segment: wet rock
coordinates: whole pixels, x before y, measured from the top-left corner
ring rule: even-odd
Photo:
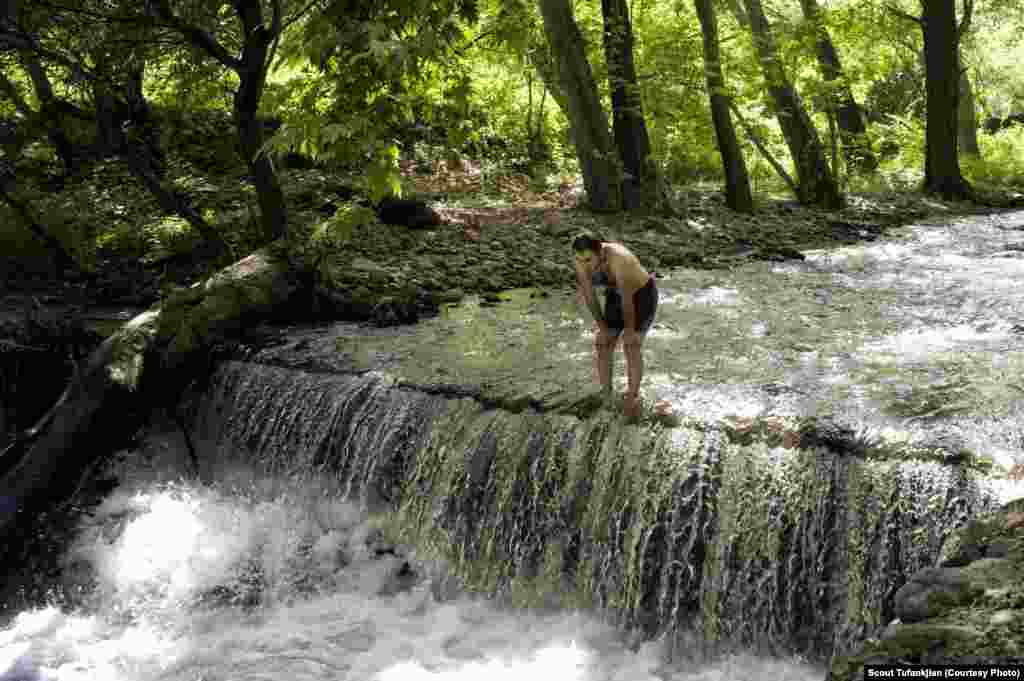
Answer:
[[[963,463],[972,460],[974,456],[965,439],[957,433],[939,433],[931,435],[920,443],[918,447],[943,463],[950,464]]]
[[[938,616],[952,608],[969,603],[979,595],[982,591],[972,586],[970,578],[959,568],[927,568],[917,572],[896,593],[894,599],[894,612],[901,621],[911,623]]]
[[[770,246],[763,247],[756,252],[755,256],[759,259],[775,262],[781,262],[789,260],[806,260],[806,256],[798,250],[787,246]]]
[[[383,223],[388,224],[404,226],[416,229],[431,227],[440,225],[442,221],[440,215],[423,201],[410,199],[400,199],[389,197],[381,201],[377,208],[378,219]]]
[[[453,289],[448,289],[436,295],[436,299],[441,303],[456,303],[462,300],[466,295],[464,290],[460,288],[451,288]]]
[[[1004,626],[1012,623],[1016,621],[1020,618],[1021,614],[1019,611],[1013,610],[1001,610],[994,613],[990,618],[990,623],[994,626]]]
[[[677,231],[666,220],[654,217],[650,217],[645,219],[642,225],[643,228],[649,230],[662,234],[670,235]]]
[[[848,455],[861,457],[866,456],[868,452],[876,443],[866,434],[858,432],[852,428],[828,418],[810,418],[803,422],[798,430],[800,440],[799,444],[800,448],[809,449],[820,446],[840,455]]]
[[[387,327],[415,323],[419,317],[417,306],[413,301],[398,299],[390,296],[383,298],[373,306],[370,315],[371,323],[379,327]]]
[[[886,648],[892,652],[902,651],[906,654],[928,655],[949,648],[960,648],[974,644],[982,638],[982,632],[972,627],[959,625],[922,623],[918,624],[908,624],[904,623],[896,627],[892,636],[887,639]]]
[[[377,263],[365,257],[355,257],[347,265],[348,270],[366,277],[371,281],[380,283],[389,281],[392,277],[391,271]]]

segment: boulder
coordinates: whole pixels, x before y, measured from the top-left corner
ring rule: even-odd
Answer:
[[[925,568],[912,575],[909,581],[896,592],[894,600],[895,615],[903,622],[919,622],[929,618],[938,616],[952,608],[969,603],[980,594],[979,590],[971,585],[971,580],[961,568]]]

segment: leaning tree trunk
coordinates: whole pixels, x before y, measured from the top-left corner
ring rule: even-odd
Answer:
[[[748,173],[729,110],[729,101],[725,91],[725,82],[721,64],[717,20],[712,0],[694,0],[703,35],[703,53],[706,79],[711,111],[726,181],[726,203],[732,210],[749,213],[753,211],[753,202]]]
[[[778,121],[797,170],[798,182],[797,187],[798,199],[802,204],[819,206],[831,209],[839,208],[844,204],[834,177],[828,165],[824,150],[817,133],[798,95],[783,70],[778,50],[760,0],[744,0],[753,38],[767,83],[769,92],[775,105]]]
[[[813,25],[816,35],[816,52],[819,65],[824,80],[832,85],[835,89],[830,98],[836,111],[836,117],[843,146],[844,155],[851,166],[864,170],[874,170],[878,164],[866,136],[866,128],[862,111],[854,99],[849,86],[846,82],[838,54],[833,42],[822,20],[821,13],[817,0],[800,0],[804,16]]]
[[[290,268],[264,249],[234,264],[202,284],[172,296],[161,308],[153,308],[131,320],[93,352],[76,374],[60,398],[32,429],[20,435],[0,456],[0,545],[22,540],[32,518],[68,498],[95,462],[127,444],[155,406],[173,406],[190,381],[207,369],[210,345],[286,302],[296,290]]]
[[[613,212],[622,209],[621,169],[616,158],[616,151],[594,78],[585,53],[583,38],[575,21],[569,0],[539,0],[539,5],[558,78],[565,96],[569,119],[577,155],[590,205],[594,210]]]
[[[952,199],[969,198],[972,194],[971,188],[962,175],[958,155],[957,114],[959,78],[958,41],[954,0],[923,0],[923,13],[921,19],[925,53],[927,114],[926,119],[926,153],[924,190]]]
[[[670,207],[666,188],[662,182],[656,165],[651,157],[651,147],[645,122],[634,60],[634,43],[628,5],[625,0],[602,0],[602,11],[604,22],[604,46],[607,64],[614,137],[623,169],[623,207],[627,210],[663,210]]]
[[[959,148],[962,153],[977,157],[981,156],[978,141],[978,123],[973,89],[969,78],[965,70],[961,70],[960,79],[958,86],[958,115],[957,119]]]

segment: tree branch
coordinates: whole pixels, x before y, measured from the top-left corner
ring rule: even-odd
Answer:
[[[194,45],[206,52],[216,60],[225,66],[234,70],[241,68],[241,61],[230,55],[224,47],[211,35],[198,27],[188,24],[174,14],[167,0],[153,0],[152,4],[158,15],[162,19],[171,27],[179,32]]]
[[[728,102],[729,107],[738,120],[752,142],[758,149],[777,173],[790,189],[794,195],[799,195],[797,183],[792,178],[764,145],[757,134],[742,115],[733,100],[729,97]]]
[[[974,0],[964,0],[964,12],[960,24],[957,29],[957,41],[959,42],[962,38],[970,29],[973,16]]]
[[[269,71],[273,63],[278,46],[282,31],[281,7],[280,0],[273,0],[272,19],[270,31],[273,37],[264,67],[265,74]]]
[[[24,32],[7,30],[8,31],[0,31],[0,50],[21,51],[27,51],[32,52],[39,57],[47,59],[66,68],[76,77],[82,80],[91,81],[99,80],[96,75],[85,69],[81,63],[69,58],[58,52],[42,47],[34,37]]]
[[[890,13],[899,18],[921,24],[921,18],[908,14],[897,8],[890,5],[886,5],[885,8]]]
[[[281,28],[282,32],[288,29],[288,28],[299,20],[315,6],[319,4],[322,0],[311,0],[307,5],[298,12],[287,19]]]

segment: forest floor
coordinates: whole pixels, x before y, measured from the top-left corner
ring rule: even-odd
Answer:
[[[358,300],[369,301],[410,289],[435,302],[452,302],[467,294],[484,294],[512,288],[564,288],[574,284],[569,245],[573,235],[585,229],[628,245],[654,273],[679,266],[703,269],[731,268],[751,259],[783,260],[802,257],[800,251],[869,241],[911,222],[993,212],[1022,202],[1020,195],[1006,194],[987,205],[944,201],[915,192],[849,193],[846,208],[834,212],[804,207],[793,201],[760,194],[755,214],[738,214],[725,207],[721,192],[709,188],[680,191],[675,195],[680,214],[674,217],[595,213],[578,207],[582,189],[566,183],[543,186],[523,175],[484,173],[480,164],[464,161],[457,164],[404,165],[406,195],[425,199],[443,217],[440,226],[424,230],[373,223],[359,227],[343,251],[345,266],[336,284],[350,289]],[[98,327],[114,328],[123,316],[118,307],[141,308],[154,304],[170,285],[186,285],[243,256],[257,244],[254,189],[238,168],[199,174],[193,161],[172,158],[166,175],[226,234],[231,251],[214,262],[191,257],[193,242],[183,221],[162,214],[152,199],[116,161],[103,161],[64,183],[60,191],[34,190],[39,213],[57,233],[84,232],[98,248],[79,240],[75,252],[88,264],[88,274],[58,280],[49,269],[45,252],[0,258],[0,275],[7,293],[0,302],[2,316],[21,316],[27,294],[54,310],[72,305],[89,311]],[[280,170],[292,225],[309,225],[327,220],[342,203],[339,193],[349,186],[359,187],[361,178],[314,168]]]

